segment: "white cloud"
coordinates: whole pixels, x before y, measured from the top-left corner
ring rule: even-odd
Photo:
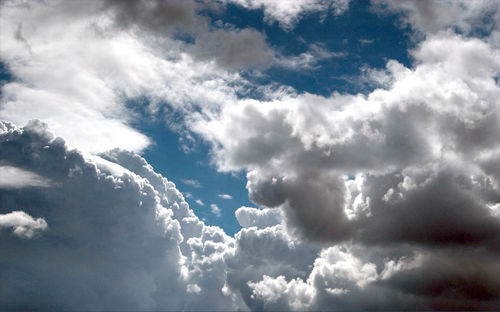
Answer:
[[[280,224],[283,220],[282,211],[278,209],[270,209],[268,208],[264,209],[260,209],[242,206],[235,211],[235,215],[238,222],[243,228],[254,226],[258,228],[264,228],[269,227]]]
[[[219,207],[215,204],[210,204],[211,213],[213,213],[216,217],[220,217],[221,215],[221,211]]]
[[[348,9],[350,0],[335,0],[331,1],[317,0],[240,0],[228,0],[228,2],[232,2],[249,9],[263,9],[266,19],[270,22],[277,21],[284,29],[291,29],[301,16],[308,13],[317,12],[330,12],[335,15],[341,14]]]
[[[47,187],[51,184],[50,180],[45,179],[35,173],[24,170],[23,169],[11,166],[0,166],[0,188],[19,188],[31,186],[36,187]]]
[[[182,179],[181,181],[185,184],[192,187],[196,188],[200,188],[204,187],[200,184],[200,182],[194,179]]]
[[[219,194],[218,197],[224,199],[228,199],[228,200],[232,199],[232,196],[228,194]]]
[[[37,218],[35,219],[23,211],[13,211],[6,214],[0,214],[0,228],[12,228],[12,233],[17,236],[23,238],[31,238],[40,232],[46,231],[48,228],[46,221],[42,218]]]
[[[204,206],[204,202],[200,199],[196,199],[195,201],[198,205],[203,206]]]

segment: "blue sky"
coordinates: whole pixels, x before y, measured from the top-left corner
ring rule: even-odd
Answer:
[[[225,311],[408,310],[499,310],[500,188],[500,0],[414,0],[238,0],[30,1],[0,0],[0,244],[2,248],[0,310],[132,310],[136,311],[193,310]]]

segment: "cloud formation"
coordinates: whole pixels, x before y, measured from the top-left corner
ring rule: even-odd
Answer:
[[[341,14],[348,9],[350,0],[335,0],[331,1],[317,0],[298,0],[294,1],[286,0],[279,0],[275,1],[271,0],[227,0],[227,2],[234,3],[249,9],[261,9],[264,11],[265,19],[270,23],[277,21],[284,29],[291,29],[296,22],[305,14],[315,12],[330,12],[335,15]]]
[[[228,194],[219,194],[218,197],[220,198],[229,200],[232,199],[232,196]]]
[[[50,185],[50,181],[34,173],[10,166],[0,166],[0,172],[3,172],[0,176],[0,189],[9,188],[20,188],[29,186],[38,187],[46,187]]]
[[[221,211],[219,207],[215,204],[210,204],[210,209],[211,213],[215,215],[216,217],[220,217],[221,215]]]
[[[79,307],[116,309],[122,307],[141,309],[279,309],[318,309],[328,306],[355,308],[376,307],[380,309],[397,308],[495,308],[499,303],[498,284],[493,278],[500,269],[494,252],[499,241],[483,240],[493,235],[486,227],[484,234],[473,241],[458,241],[454,244],[468,244],[467,249],[450,247],[450,240],[444,237],[447,248],[427,248],[428,241],[437,244],[433,234],[416,240],[423,247],[413,248],[411,235],[400,239],[410,245],[374,244],[364,239],[368,245],[347,243],[334,246],[300,240],[286,229],[284,216],[280,210],[243,207],[237,210],[236,217],[244,228],[231,239],[219,228],[204,225],[190,209],[173,184],[155,172],[145,160],[136,154],[117,149],[86,159],[78,150],[68,150],[62,139],[53,137],[42,123],[33,122],[22,130],[6,122],[1,137],[2,161],[47,177],[55,182],[50,187],[38,188],[37,192],[24,188],[8,189],[3,194],[3,205],[2,226],[25,226],[18,233],[28,237],[28,229],[41,231],[48,223],[50,227],[34,240],[20,240],[14,235],[0,235],[4,252],[5,280],[9,286],[1,291],[0,306],[10,309],[50,307],[54,309],[69,309]],[[388,228],[388,235],[394,242],[394,228]],[[463,272],[464,264],[478,274]],[[358,192],[352,184],[350,188],[353,197]],[[35,257],[37,261],[18,261]],[[455,288],[463,283],[472,286]],[[30,271],[29,278],[22,273]],[[26,212],[18,211],[22,205]],[[26,288],[27,283],[34,287]]]
[[[23,211],[13,211],[6,214],[0,214],[0,229],[5,228],[11,228],[13,234],[19,237],[26,238],[30,238],[34,237],[37,233],[45,231],[48,227],[46,221],[42,218],[37,218],[35,219]]]
[[[76,3],[4,3],[0,13],[1,57],[15,78],[2,86],[0,117],[13,122],[0,122],[1,206],[2,283],[0,287],[0,308],[5,309],[93,310],[98,309],[176,310],[318,310],[334,307],[347,310],[430,309],[500,309],[498,250],[500,246],[500,101],[500,44],[497,25],[478,22],[498,14],[498,2],[385,2],[377,7],[400,15],[400,20],[423,35],[411,51],[411,67],[389,59],[384,70],[372,69],[378,88],[363,94],[333,94],[325,96],[297,92],[291,88],[260,87],[263,97],[246,97],[254,89],[238,70],[263,70],[281,61],[260,31],[223,25],[203,30],[208,20],[200,12],[206,3],[199,1]],[[165,106],[182,115],[183,130],[193,132],[210,144],[213,160],[220,171],[246,171],[249,197],[259,208],[241,207],[234,213],[242,229],[232,238],[219,228],[205,225],[192,211],[174,184],[159,174],[137,153],[150,143],[148,138],[132,127],[134,115],[130,102],[145,96],[150,104],[133,103],[155,118],[162,118]],[[299,1],[293,2],[239,1],[244,8],[262,8],[269,21],[277,20],[289,30],[302,14],[332,7],[339,14],[348,8],[348,2]],[[300,67],[314,67],[299,56],[288,60]],[[334,56],[330,52],[311,47],[317,58]],[[220,209],[212,203],[211,212],[220,216]]]

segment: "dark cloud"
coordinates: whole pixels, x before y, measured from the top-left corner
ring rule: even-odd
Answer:
[[[187,33],[192,32],[200,21],[199,17],[196,12],[197,6],[196,2],[191,0],[159,0],[149,1],[135,0],[129,1],[107,0],[103,2],[104,9],[109,9],[114,15],[114,22],[117,27],[127,27],[135,26],[145,30],[166,34],[169,32],[174,31]]]

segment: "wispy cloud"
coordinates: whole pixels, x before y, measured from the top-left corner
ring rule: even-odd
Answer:
[[[221,213],[221,211],[219,207],[215,204],[211,204],[210,207],[211,207],[211,211],[216,217],[220,217]]]
[[[8,166],[0,166],[0,188],[19,188],[31,186],[38,187],[47,187],[51,185],[51,181],[47,179],[40,176],[35,173],[21,169],[16,167]]]
[[[202,200],[200,199],[196,199],[195,201],[198,205],[203,206],[204,206],[204,204]]]
[[[200,184],[200,182],[194,179],[182,179],[181,181],[185,184],[192,187],[196,188],[200,188],[204,187]]]
[[[231,195],[227,194],[219,194],[218,197],[223,199],[227,199],[229,200],[233,198]]]

